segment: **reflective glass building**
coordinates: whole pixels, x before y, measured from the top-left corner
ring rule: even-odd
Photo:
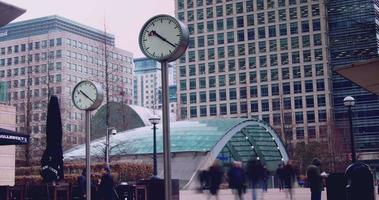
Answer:
[[[378,29],[379,5],[379,1],[367,0],[330,0],[327,4],[328,12],[330,61],[332,71],[344,65],[351,64],[355,62],[368,59],[373,58],[378,56],[378,40],[379,34]],[[356,99],[356,103],[353,109],[353,130],[355,137],[355,145],[358,152],[357,157],[362,160],[371,160],[371,162],[379,161],[378,155],[379,153],[379,97],[371,93],[334,72],[332,77],[333,89],[334,118],[338,126],[344,129],[345,135],[349,135],[347,109],[343,103],[344,96],[352,96]]]

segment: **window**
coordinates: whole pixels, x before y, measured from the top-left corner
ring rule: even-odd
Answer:
[[[181,91],[186,90],[186,80],[180,80],[180,90],[183,90]]]
[[[285,9],[281,9],[280,11],[279,9],[279,21],[286,21],[286,10]]]
[[[268,80],[267,75],[267,70],[261,70],[260,73],[260,82],[266,82]]]
[[[283,50],[288,50],[288,42],[287,38],[282,38],[284,39],[280,39],[280,49]]]
[[[237,33],[237,38],[239,42],[242,41],[244,41],[245,40],[244,35],[244,30],[238,30]]]
[[[194,93],[190,93],[190,103],[197,103],[197,97],[196,93],[192,92]]]
[[[225,62],[223,61],[218,61],[218,72],[225,72]]]
[[[300,63],[300,58],[299,51],[294,51],[296,52],[292,52],[292,63],[295,64]]]
[[[291,93],[290,84],[291,83],[283,83],[282,88],[283,86],[283,94],[290,94]]]
[[[204,23],[203,22],[199,22],[198,24],[197,22],[197,33],[199,33],[199,34],[204,32]]]
[[[219,100],[221,101],[225,101],[226,99],[226,90],[225,89],[221,89],[220,91],[219,89]]]
[[[258,47],[259,45],[259,52],[261,53],[265,53],[266,51],[266,42],[264,41],[260,41]]]
[[[258,112],[258,101],[252,101],[250,104],[251,108],[251,112]]]
[[[236,75],[234,74],[229,74],[229,85],[235,85],[236,83]]]
[[[319,5],[318,4],[314,4],[313,6],[312,4],[312,16],[320,16],[320,12]]]
[[[305,86],[306,92],[313,92],[313,81],[311,80],[306,80],[305,82]]]
[[[230,100],[234,100],[237,99],[237,95],[236,88],[230,88],[229,91],[229,98]]]
[[[245,102],[241,102],[240,105],[240,113],[247,113],[247,103]]]
[[[318,107],[322,107],[327,105],[326,104],[325,95],[321,94],[322,95],[317,95],[317,101]]]
[[[180,100],[181,104],[187,104],[187,94],[183,93],[180,95]]]
[[[240,93],[239,99],[243,99],[247,98],[247,92],[246,87],[241,87],[239,93],[240,91],[239,95]]]
[[[323,59],[322,49],[315,49],[314,52],[314,59],[317,61],[322,61]]]
[[[257,2],[257,9],[259,10],[263,10],[264,8],[264,0],[257,0],[256,4]]]
[[[233,13],[233,4],[227,4],[226,7],[226,15],[232,15]]]
[[[253,0],[249,0],[247,1],[246,2],[246,7],[245,5],[246,9],[246,12],[252,12],[253,10]]]
[[[216,105],[210,105],[210,116],[217,116],[217,109]]]
[[[305,6],[301,6],[300,9],[301,17],[303,18],[307,18],[308,16],[308,6],[307,5]]]
[[[254,40],[255,38],[255,30],[252,28],[247,30],[248,40]]]
[[[296,22],[291,22],[290,25],[290,30],[291,34],[298,34],[298,23]]]
[[[287,25],[285,24],[280,24],[279,27],[280,35],[282,36],[287,35]]]
[[[271,40],[269,41],[270,51],[277,51],[277,44],[276,40]]]
[[[245,27],[244,26],[244,20],[243,16],[238,16],[236,19],[237,28]]]
[[[277,66],[278,62],[277,54],[274,54],[270,55],[270,66]]]
[[[295,7],[293,8],[291,8],[289,9],[290,19],[291,20],[297,19],[297,8]]]
[[[214,90],[210,90],[209,93],[209,101],[214,102],[217,100],[216,97],[216,91]]]
[[[207,31],[209,32],[213,32],[214,30],[214,25],[213,21],[207,21]]]
[[[236,2],[236,13],[238,14],[243,13],[243,3],[242,2],[238,2],[237,4]]]
[[[223,7],[221,6],[217,6],[216,9],[216,16],[219,17],[223,16]]]
[[[280,100],[278,99],[273,99],[272,102],[272,109],[273,111],[277,111],[280,110]]]
[[[227,29],[233,29],[234,27],[234,22],[233,18],[228,18],[227,17],[226,22]]]
[[[285,97],[287,98],[283,98],[283,105],[284,109],[289,110],[290,110],[292,106],[291,105],[291,98],[289,97]]]
[[[266,85],[261,85],[261,96],[264,97],[268,96],[268,86]]]
[[[223,30],[224,30],[224,23],[223,19],[220,19],[216,21],[217,29],[218,31]]]
[[[324,91],[325,90],[325,86],[324,81],[323,79],[318,79],[316,82],[317,87],[317,91]]]
[[[238,55],[241,56],[245,55],[245,44],[238,44]]]
[[[296,81],[292,84],[294,84],[294,93],[296,94],[297,93],[301,93],[302,89],[301,85],[301,81]]]
[[[196,106],[191,106],[190,109],[190,117],[197,117],[197,110]]]
[[[226,115],[227,113],[227,105],[225,104],[220,104],[220,114],[222,115]]]
[[[298,96],[294,98],[295,108],[296,109],[302,109],[303,107],[302,101],[302,97],[300,96]]]
[[[278,69],[271,69],[271,81],[277,81],[278,79]]]
[[[261,39],[266,37],[265,32],[265,27],[259,27],[258,30],[258,35],[259,39]]]
[[[308,129],[308,138],[312,139],[316,138],[316,131],[314,126],[309,126]]]
[[[303,112],[295,112],[295,119],[297,124],[301,124],[304,123],[303,116]]]
[[[261,102],[262,112],[266,112],[269,111],[269,101],[267,100],[262,100]]]
[[[315,69],[316,67],[316,75],[319,76],[323,76],[324,73],[323,64],[316,64]]]
[[[302,127],[297,127],[296,130],[296,139],[301,140],[305,139],[304,138],[304,128]]]
[[[202,103],[207,102],[206,93],[205,91],[201,91],[200,93],[199,91],[200,103]]]
[[[248,15],[246,16],[247,20],[247,26],[253,26],[255,24],[254,21],[254,15],[250,14],[252,15]]]
[[[269,27],[269,37],[276,37],[276,26],[274,25],[270,26]]]
[[[228,46],[227,48],[228,52],[228,57],[234,57],[235,55],[235,49],[233,44],[232,46]]]
[[[196,79],[191,79],[189,80],[190,86],[190,90],[195,89],[196,89]]]
[[[302,29],[302,33],[306,33],[309,32],[309,22],[307,21],[302,21],[301,23]]]
[[[310,62],[311,60],[311,54],[310,50],[304,50],[303,53],[303,61],[306,62]]]
[[[279,84],[275,83],[271,85],[271,95],[274,96],[279,95]]]
[[[251,86],[250,89],[250,97],[257,97],[257,92],[258,94],[257,90],[257,86]]]
[[[257,82],[257,78],[256,73],[257,72],[253,71],[249,73],[249,77],[250,83],[256,83]]]
[[[268,14],[268,23],[274,23],[275,21],[275,11],[269,11]]]
[[[208,20],[209,18],[213,18],[213,7],[210,7],[206,9],[207,15]]]
[[[209,88],[212,88],[216,86],[216,80],[215,76],[210,76],[209,79]]]
[[[224,34],[222,33],[218,33],[217,36],[217,44],[224,44]]]
[[[307,108],[313,108],[314,106],[314,100],[313,96],[306,96],[306,104]]]
[[[258,13],[257,16],[257,20],[258,24],[264,24],[265,22],[265,13]]]
[[[291,37],[291,47],[292,49],[296,49],[299,48],[299,39],[296,35],[295,37]]]
[[[323,44],[322,43],[321,34],[314,34],[313,36],[313,40],[314,46],[318,46]]]
[[[315,19],[312,21],[313,31],[320,31],[321,29],[320,19]]]
[[[327,115],[325,110],[319,110],[318,113],[319,120],[317,121],[322,122],[326,122],[327,120]]]
[[[304,68],[304,76],[307,77],[312,77],[312,66],[310,65],[305,65]],[[321,65],[322,67],[322,64]]]

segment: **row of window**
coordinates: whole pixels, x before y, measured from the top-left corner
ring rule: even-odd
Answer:
[[[62,75],[60,74],[56,74],[54,75],[49,75],[49,79],[47,81],[47,76],[36,77],[27,79],[22,79],[18,80],[8,81],[8,88],[23,88],[27,85],[31,86],[32,85],[43,85],[49,83],[58,83],[62,82]],[[13,85],[12,83],[13,81]]]
[[[195,118],[199,117],[212,116],[228,115],[239,114],[248,114],[248,104],[245,102],[241,102],[238,109],[238,103],[223,103],[218,105],[214,104],[208,106],[206,105],[194,106],[190,106],[188,110],[187,107],[181,107],[181,118],[184,119],[188,118],[188,113],[190,118]],[[306,122],[309,123],[323,122],[327,122],[327,115],[326,110],[319,110],[315,111],[311,110],[313,111],[308,111],[304,112],[300,111],[292,113],[284,113],[284,124],[302,124]],[[274,125],[279,125],[282,121],[279,112],[272,115],[276,117],[272,120]],[[252,104],[250,109],[254,109],[253,106],[256,106]],[[269,106],[267,105],[261,105],[264,106]],[[304,113],[306,115],[304,118]],[[316,120],[316,115],[318,116]]]
[[[5,47],[1,47],[0,50],[0,55],[10,54],[15,53],[30,51],[35,50],[44,49],[49,47],[60,46],[62,45],[62,38],[55,38],[57,39],[52,39],[34,42],[30,42],[26,44],[19,44],[11,46]]]
[[[103,53],[104,47],[98,47],[90,45],[86,43],[68,38],[67,39],[67,45],[76,48],[88,51],[94,53],[104,55],[104,51]],[[122,61],[127,63],[132,64],[133,61],[132,58],[116,53],[111,51],[107,50],[108,58],[112,58],[116,60]]]
[[[5,66],[9,66],[13,65],[24,64],[27,62],[29,63],[35,61],[33,62],[38,62],[42,61],[51,60],[57,58],[61,58],[62,56],[62,50],[55,50],[57,51],[41,52],[43,53],[29,54],[27,57],[26,55],[18,57],[0,59],[0,67]]]
[[[51,95],[56,94],[60,94],[62,93],[62,89],[59,85],[58,87],[50,87],[48,92],[47,88],[38,89],[30,90],[30,97],[35,97],[33,98],[40,97],[47,97],[49,91],[50,96]],[[9,93],[9,97],[14,100],[25,99],[26,97],[26,91],[14,91],[16,92],[11,92]],[[19,107],[22,108],[23,110],[23,107]],[[22,111],[21,109],[20,111]]]
[[[272,23],[285,21],[292,20],[298,20],[298,17],[303,18],[316,17],[320,16],[320,9],[318,4],[311,5],[304,5],[300,7],[283,8],[283,9],[267,11],[268,12],[249,13],[253,10],[243,12],[243,9],[238,8],[236,9],[238,17],[244,17],[238,14],[247,14],[247,16],[251,21],[251,25],[258,24]],[[200,21],[215,18],[224,18],[228,16],[233,16],[234,12],[233,4],[227,4],[224,6],[222,5],[214,7],[203,8],[199,8],[195,10],[188,10],[186,13],[187,15],[185,16],[185,12],[178,12],[178,17],[180,21],[191,22],[196,20]],[[256,22],[254,22],[254,18],[256,18]]]
[[[301,51],[285,52],[278,54],[265,55],[261,55],[256,57],[254,56],[250,56],[247,58],[243,57],[238,59],[237,60],[233,58],[227,60],[227,64],[233,68],[237,67],[241,69],[244,69],[248,68],[253,69],[259,66],[260,68],[269,67],[276,67],[279,65],[284,66],[282,65],[294,64],[307,63],[312,62],[323,61],[324,58],[322,48],[318,49],[306,50]],[[188,51],[188,62],[191,63],[200,61],[207,61],[215,59],[214,50],[213,48],[209,48],[207,53],[205,50],[192,51]],[[227,53],[232,56],[229,57],[234,57],[235,54],[233,50]],[[182,57],[182,62],[185,62],[186,57]],[[219,57],[221,60],[225,54],[224,54]],[[226,61],[220,61],[225,63]]]
[[[239,89],[239,91],[235,88],[223,89],[218,90],[218,95],[216,95],[216,91],[212,90],[207,93],[206,91],[194,92],[188,93],[190,94],[184,93],[180,94],[180,101],[181,105],[188,104],[213,102],[217,102],[229,100],[235,100],[246,99],[248,95],[245,87]],[[298,96],[294,98],[294,106],[290,103],[292,102],[291,97],[283,97],[283,107],[285,110],[294,108],[297,109],[305,107],[310,108],[315,107],[314,98],[318,99],[317,100],[317,107],[326,106],[326,100],[324,94],[320,94],[316,96],[314,95],[307,95],[305,99],[306,104],[303,106],[302,96]],[[272,99],[272,109],[270,109],[274,111],[280,109],[280,99]],[[269,99],[262,99],[262,105],[267,105],[266,107],[262,107],[261,111],[269,111]],[[258,98],[258,92],[256,87],[250,89],[250,97]],[[268,97],[268,90],[267,85],[261,89],[261,97]],[[255,103],[257,107],[252,107],[251,112],[258,112],[258,101],[252,101],[252,104]],[[275,90],[271,90],[271,92],[276,94],[270,96],[279,96],[279,85]]]
[[[274,81],[291,79],[313,77],[313,73],[317,76],[324,76],[324,68],[322,63],[319,64],[311,65],[284,67],[279,68],[281,69],[273,68],[269,70],[261,69],[260,68],[259,72],[255,71],[255,67],[248,69],[250,83],[257,83],[257,73],[259,74],[260,78],[260,82],[265,81]],[[179,66],[179,77],[186,77],[197,76],[210,75],[216,73],[233,72],[240,71],[238,76],[240,85],[246,83],[247,74],[241,70],[246,70],[246,67],[243,65],[239,65],[238,70],[235,65],[228,64],[227,69],[224,61],[218,61],[216,67],[215,62],[210,62],[206,64],[202,63],[196,65],[192,64],[188,66]],[[219,78],[220,81],[223,78]],[[314,68],[314,70],[311,69]]]
[[[279,90],[280,87],[278,83],[271,84],[271,96],[275,95],[284,94],[297,94],[306,92],[321,91],[325,91],[325,84],[324,79],[318,79],[314,85],[312,80],[299,81],[289,82],[285,82],[281,84],[282,91]],[[207,78],[191,79],[189,81],[189,86],[187,89],[187,84],[185,80],[180,81],[180,90],[182,91],[200,89],[205,89],[219,87],[221,88],[225,86],[236,86],[236,80],[234,74],[233,76],[229,76],[229,84],[227,84],[225,80],[225,76],[218,76],[219,80],[216,84],[216,77],[212,76],[213,77],[208,77],[208,85],[206,79]],[[261,84],[260,87],[260,92],[258,96],[258,86],[254,85],[250,86],[250,97],[265,96],[269,96],[269,85]],[[239,98],[247,98],[247,91],[246,87],[240,87],[240,94]],[[234,88],[229,88],[229,90],[237,90]],[[234,98],[238,98],[235,95]]]
[[[11,77],[24,76],[27,74],[36,74],[45,73],[48,71],[50,72],[55,70],[58,71],[62,69],[62,63],[60,62],[55,62],[57,63],[53,63],[38,65],[33,66],[16,68],[4,70],[0,70],[0,78],[7,77]]]
[[[248,29],[246,34],[248,40],[260,39],[279,36],[286,36],[290,34],[294,35],[302,33],[307,33],[311,31],[321,31],[321,24],[320,19],[307,20],[299,22],[282,23],[282,24],[266,26],[254,27],[248,27],[253,25],[247,19],[247,24],[245,24],[244,17],[242,16],[236,18],[236,27],[238,28],[237,35],[238,41],[242,41],[245,39],[244,29]],[[231,30],[235,30],[235,27],[233,18],[224,19],[216,20],[216,28],[214,25],[214,21],[208,21],[205,28],[205,24],[202,22],[195,24],[188,24],[188,28],[190,35],[196,34],[210,33],[215,31],[222,32]],[[255,29],[257,30],[255,34]],[[254,36],[257,35],[257,37]]]
[[[256,10],[272,9],[278,7],[284,7],[289,6],[291,7],[295,5],[311,2],[311,0],[248,0],[244,2],[239,2],[235,3],[235,7],[236,13],[250,12],[254,10],[254,7],[256,7]],[[229,5],[227,10],[229,9],[233,9],[233,7],[232,0],[177,0],[177,6],[178,10],[189,9],[191,9],[195,7],[207,6],[211,6],[215,4],[221,4],[225,2]],[[317,2],[319,0],[312,0],[313,2]],[[231,2],[230,4],[227,2]]]

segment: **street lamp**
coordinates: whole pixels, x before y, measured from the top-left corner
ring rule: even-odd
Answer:
[[[111,131],[112,135],[114,135],[118,132],[117,131],[114,127],[108,127],[106,133],[106,150],[105,148],[106,154],[106,166],[109,166],[109,155],[110,139],[110,134],[109,134]]]
[[[352,105],[353,107],[355,103],[355,99],[351,96],[348,96],[344,98],[344,104],[347,108],[348,106],[349,123],[350,130],[351,144],[352,162],[355,163],[356,161],[356,154],[354,144],[354,138],[352,124]]]
[[[157,165],[156,148],[156,123],[157,125],[160,121],[160,120],[159,116],[154,116],[151,118],[149,118],[150,123],[153,124],[153,177],[157,177]]]

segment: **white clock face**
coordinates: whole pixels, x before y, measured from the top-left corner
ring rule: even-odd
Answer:
[[[154,59],[159,60],[166,58],[175,53],[175,52],[180,45],[182,41],[182,29],[176,20],[176,19],[169,16],[161,16],[154,18],[149,22],[145,26],[140,35],[140,44],[142,49],[147,56]]]
[[[78,109],[85,110],[89,109],[90,108],[94,105],[97,100],[97,96],[98,94],[96,86],[91,83],[92,82],[87,81],[83,81],[76,86],[73,92],[73,101],[75,105]]]

